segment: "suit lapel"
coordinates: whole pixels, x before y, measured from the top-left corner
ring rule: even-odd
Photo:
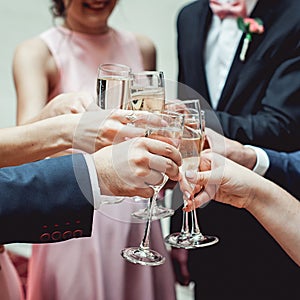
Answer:
[[[255,54],[259,44],[263,42],[265,35],[254,35],[247,52],[245,62],[240,61],[239,57],[245,36],[245,33],[241,39],[238,47],[231,67],[222,93],[220,99],[217,110],[224,110],[225,106],[230,103],[230,99],[234,89],[238,87],[238,78],[243,69],[247,67],[247,65],[251,64],[255,58]],[[258,17],[258,18],[262,19],[264,26],[266,30],[272,22],[274,13],[275,11],[273,7],[276,7],[275,1],[261,0],[257,4],[250,16],[252,18]]]

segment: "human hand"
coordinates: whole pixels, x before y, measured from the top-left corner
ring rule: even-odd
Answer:
[[[201,172],[193,172],[187,171],[185,175],[186,178],[189,182],[198,185],[198,192],[200,186],[205,188],[195,197],[194,202],[191,200],[193,196],[188,183],[187,185],[184,181],[180,181],[180,186],[183,192],[184,198],[189,202],[185,210],[190,212],[194,207],[200,207],[212,199],[222,203],[226,203],[239,208],[246,208],[252,202],[255,197],[255,191],[260,185],[260,176],[251,171],[220,155],[212,152],[202,152],[200,167]]]
[[[157,185],[163,181],[163,173],[173,180],[178,180],[179,170],[181,163],[181,157],[179,151],[173,146],[167,143],[158,140],[141,137],[139,138],[133,138],[115,145],[105,147],[93,154],[99,182],[100,189],[102,195],[129,196],[139,196],[147,199],[153,195],[153,189],[148,185]]]
[[[87,110],[87,109],[94,101],[92,95],[82,92],[72,93],[64,93],[57,96],[47,103],[37,116],[31,120],[31,122],[53,117],[64,114],[71,114],[82,113]]]
[[[146,111],[137,111],[133,113],[134,111],[117,109],[111,110],[103,110],[96,106],[81,115],[74,135],[73,148],[83,150],[89,153],[93,153],[101,148],[122,142],[131,138],[145,136],[145,130],[142,125],[140,129],[139,126],[129,126],[136,124],[136,125],[156,123],[162,121],[156,115]]]
[[[206,128],[206,144],[205,148],[210,148],[213,152],[218,153],[232,160],[241,165],[251,169],[255,166],[257,157],[255,152],[253,149],[246,147],[240,143],[236,141],[227,138],[218,133],[210,128]]]

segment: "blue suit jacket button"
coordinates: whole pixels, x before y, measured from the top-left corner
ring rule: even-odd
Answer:
[[[66,231],[64,232],[62,237],[64,238],[62,239],[68,239],[72,238],[73,235],[71,231]]]
[[[40,240],[43,242],[46,242],[50,240],[50,234],[49,233],[45,233],[40,236]]]
[[[61,239],[61,232],[57,231],[53,232],[51,236],[52,240],[57,241]]]
[[[81,230],[74,230],[73,233],[73,237],[76,238],[82,237],[83,233],[83,231]]]

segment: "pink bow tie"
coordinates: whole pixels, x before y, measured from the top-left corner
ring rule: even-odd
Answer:
[[[241,17],[245,17],[247,16],[245,0],[239,0],[229,3],[221,3],[217,0],[210,0],[210,6],[212,10],[215,15],[218,15],[221,20],[228,16]]]

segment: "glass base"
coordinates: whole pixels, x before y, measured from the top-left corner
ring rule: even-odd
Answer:
[[[153,250],[149,249],[143,249],[139,247],[129,247],[131,248],[126,248],[121,251],[121,256],[128,261],[132,263],[139,264],[147,266],[157,266],[163,264],[165,261],[165,257],[164,257],[157,252]]]
[[[173,233],[169,235],[164,239],[166,243],[167,243],[173,247],[178,248],[188,249],[192,249],[194,248],[193,245],[191,238],[191,236],[189,235],[178,232],[179,233]]]
[[[163,218],[172,216],[174,214],[174,210],[172,209],[160,206],[156,206],[154,207],[153,208],[152,216],[151,220],[158,220]],[[147,208],[145,209],[141,209],[137,211],[132,213],[132,216],[139,219],[146,220],[148,219],[148,210]]]
[[[201,235],[199,236],[192,236],[193,243],[193,247],[196,248],[204,247],[209,246],[216,244],[219,240],[220,239],[214,236],[205,235]]]
[[[177,233],[173,233],[169,235],[165,238],[165,242],[172,246],[173,247],[177,248],[190,249],[195,249],[197,248],[210,246],[216,244],[219,240],[218,238],[214,236],[200,235],[193,236],[189,234],[190,235],[183,234],[179,232]]]

